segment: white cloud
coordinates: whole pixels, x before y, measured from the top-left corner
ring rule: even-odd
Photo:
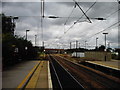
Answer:
[[[40,0],[4,0],[5,3],[6,2],[40,2]],[[73,2],[73,0],[44,0],[47,2]],[[118,1],[112,0],[97,0],[97,2],[116,2]],[[94,2],[96,0],[75,0],[78,2]],[[3,0],[2,0],[2,1],[3,1]]]
[[[95,38],[98,37],[99,39],[99,44],[104,44],[104,35],[101,34],[101,33],[91,38],[88,37],[90,37],[96,33],[104,29],[117,22],[118,18],[118,13],[116,13],[112,15],[104,21],[99,21],[91,19],[92,21],[92,23],[85,22],[81,22],[74,25],[74,27],[69,30],[65,35],[64,33],[64,29],[65,29],[65,32],[80,16],[81,18],[82,12],[78,9],[80,8],[75,8],[75,9],[72,15],[71,16],[77,18],[71,18],[69,19],[65,28],[64,27],[64,24],[67,18],[54,19],[50,19],[44,18],[43,23],[44,21],[43,28],[44,32],[43,30],[44,39],[46,46],[54,47],[58,47],[57,45],[61,45],[60,47],[67,47],[69,46],[69,42],[77,40],[83,45],[85,40],[88,40],[88,44],[95,46]],[[40,3],[37,2],[37,0],[33,2],[32,3],[33,0],[30,1],[32,2],[23,2],[20,0],[12,0],[10,1],[12,2],[8,2],[5,0],[5,3],[3,3],[3,11],[6,15],[11,16],[19,16],[19,20],[15,21],[17,22],[16,32],[14,32],[18,35],[23,36],[25,35],[25,31],[26,29],[30,29],[30,31],[28,35],[28,40],[31,40],[34,45],[34,35],[36,35],[36,33],[38,37],[37,40],[37,45],[39,45],[40,47],[42,41],[41,37],[42,33],[41,29],[40,10]],[[71,12],[72,8],[73,8],[74,4],[73,2],[60,2],[62,3],[54,2],[45,2],[45,15],[52,15],[64,17],[68,17]],[[97,2],[94,6],[87,14],[90,18],[102,17],[106,17],[118,9],[117,4],[118,3],[113,2],[109,3],[111,2],[101,3],[103,2]],[[115,28],[110,28],[111,31],[109,35],[107,40],[111,42],[117,43],[118,42],[114,40],[117,40],[117,29]],[[92,2],[85,2],[80,4],[85,12],[93,3],[94,2]],[[116,47],[116,44],[112,44],[112,47]],[[61,39],[55,38],[61,36],[62,38]],[[83,18],[87,20],[85,17]]]

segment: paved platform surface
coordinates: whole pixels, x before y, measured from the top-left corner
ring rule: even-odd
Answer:
[[[15,67],[9,68],[9,69],[2,72],[2,88],[17,88],[17,87],[28,74],[35,65],[39,63],[39,61],[25,61],[27,62],[23,62],[14,66]]]
[[[48,81],[48,61],[41,61],[40,64],[35,72],[27,85],[26,88],[47,88],[45,89],[49,88]]]
[[[120,60],[113,60],[109,61],[87,61],[87,62],[96,64],[107,67],[115,69],[120,70]]]

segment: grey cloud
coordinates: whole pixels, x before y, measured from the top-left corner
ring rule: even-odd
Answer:
[[[98,22],[94,20],[91,21],[94,22],[90,24],[86,22],[77,24],[69,31],[64,35],[64,27],[63,25],[65,22],[67,18],[53,19],[44,18],[43,21],[43,27],[44,33],[43,33],[45,42],[46,41],[53,40],[53,44],[56,38],[56,37],[60,36],[65,35],[63,37],[63,38],[57,41],[61,44],[61,43],[68,44],[68,42],[72,41],[76,39],[80,40],[85,39],[86,39],[90,36],[99,31],[102,30],[116,22],[118,18],[117,19],[117,14],[118,13],[114,14],[109,18],[105,21],[101,21],[100,24],[95,24]],[[25,31],[26,29],[30,29],[31,31],[29,34],[28,39],[33,41],[34,43],[34,34],[36,34],[39,36],[38,41],[39,42],[41,42],[41,28],[40,23],[41,25],[40,16],[40,2],[6,2],[4,3],[3,4],[3,13],[4,11],[6,15],[15,16],[19,16],[19,20],[16,21],[17,24],[16,31],[17,34],[23,36],[25,35]],[[45,14],[46,16],[53,15],[63,17],[68,17],[71,12],[73,7],[74,7],[74,3],[72,2],[45,2]],[[90,18],[101,17],[105,17],[112,13],[113,12],[118,9],[117,7],[117,3],[107,2],[97,2],[87,14]],[[71,16],[72,17],[77,17],[75,18],[70,18],[68,21],[66,26],[68,26],[65,30],[66,30],[83,14],[79,9],[80,8],[76,8]],[[79,4],[81,5],[84,11],[85,11],[94,3],[92,2],[80,2]],[[113,41],[117,38],[114,36],[108,38],[109,41]],[[103,43],[104,37],[101,37],[101,43]],[[90,43],[94,45],[94,39]],[[83,17],[84,18],[86,19],[87,18]],[[113,34],[116,35],[116,33]],[[97,36],[93,37],[95,38]],[[80,36],[83,35],[82,37]],[[50,43],[49,41],[48,43]]]
[[[40,4],[35,2],[36,3],[32,2],[3,2],[2,4],[3,8],[3,12],[4,12],[9,15],[12,14],[10,15],[21,16],[40,16]]]

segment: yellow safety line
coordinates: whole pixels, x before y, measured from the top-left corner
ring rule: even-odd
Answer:
[[[91,62],[91,63],[98,64],[98,65],[106,66],[106,67],[111,67],[111,68],[120,69],[117,66],[111,65],[102,62]],[[90,62],[90,61],[89,61]]]
[[[25,83],[33,72],[37,66],[40,62],[40,60],[34,67],[33,69],[32,67],[32,70],[30,72],[23,80],[18,86],[17,89],[22,88]]]
[[[42,61],[37,69],[29,82],[26,87],[27,88],[35,88],[38,80],[41,69],[44,63],[44,61]]]

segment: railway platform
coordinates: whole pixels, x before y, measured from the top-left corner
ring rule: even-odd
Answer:
[[[38,67],[29,81],[25,88],[50,88],[49,83],[49,75],[48,77],[49,73],[48,75],[49,71],[48,61],[41,61],[39,66]]]
[[[2,72],[2,88],[17,88],[17,87],[28,74],[33,67],[40,62],[38,61],[25,61],[27,62],[22,62],[12,67],[11,67],[6,70]]]
[[[105,67],[110,68],[117,70],[120,70],[120,61],[118,60],[113,60],[113,59],[110,61],[86,61],[86,62],[98,65]]]
[[[20,64],[7,70],[3,72],[3,77],[2,88],[5,89],[11,89],[9,88],[15,89],[30,88],[52,88],[51,78],[48,63],[50,62],[46,61],[40,60],[42,61],[28,61]]]

